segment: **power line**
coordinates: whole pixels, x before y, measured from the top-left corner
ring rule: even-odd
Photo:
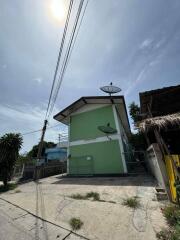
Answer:
[[[73,44],[69,55],[68,61],[67,65],[69,62],[69,60],[71,56],[73,49],[75,45],[76,41],[80,28],[82,24],[82,21],[84,17],[85,13],[89,0],[87,0],[86,4],[84,8],[80,22],[77,30],[76,36],[75,36]]]
[[[74,36],[77,26],[79,18],[83,4],[84,0],[81,0],[80,4],[79,5],[75,20],[71,34],[70,39],[68,45],[62,67],[61,66],[61,70],[58,81],[55,91],[55,94],[54,94],[52,103],[50,109],[48,117],[49,117],[53,110],[57,97],[59,91],[63,78],[66,68],[67,65],[70,52],[70,51],[72,44]]]
[[[21,134],[22,135],[26,135],[38,132],[42,131],[42,129],[38,129],[40,130],[36,130],[28,132]],[[49,127],[46,128],[49,129],[59,126],[61,124],[59,124]]]
[[[61,69],[54,95],[53,95],[54,87],[58,70],[60,61],[60,59],[63,49],[67,27],[64,28],[65,34],[62,39],[63,43],[62,44],[62,49],[60,45],[60,52],[59,54],[54,77],[53,81],[47,109],[43,127],[42,132],[41,138],[39,146],[37,158],[40,159],[41,154],[42,150],[43,141],[46,130],[48,119],[53,110],[57,97],[63,78],[66,70],[69,59],[70,53],[72,52],[71,50],[74,37],[78,23],[81,12],[83,6],[84,0],[81,0],[79,4],[79,5],[73,28],[68,45],[64,59]],[[67,26],[68,26],[70,15],[72,7],[71,2],[72,4],[72,0],[71,0],[69,8],[70,8],[70,14],[68,10],[67,21]],[[53,96],[53,100],[51,104],[52,95]],[[50,112],[49,110],[50,107]]]
[[[58,56],[58,57],[55,70],[54,74],[53,81],[50,94],[48,102],[48,104],[46,112],[45,119],[46,119],[50,104],[51,100],[54,87],[57,74],[61,58],[63,50],[63,48],[65,40],[68,27],[70,17],[73,4],[73,0],[70,1],[70,2],[67,16],[64,29],[62,38],[59,51]]]
[[[77,32],[77,34],[76,31],[76,27],[77,29],[79,19],[81,12],[83,6],[84,0],[80,0],[82,1],[80,2],[76,17],[72,32],[70,38],[68,45],[63,63],[59,77],[57,85],[55,91],[55,95],[54,93],[53,99],[48,116],[49,117],[53,110],[57,97],[62,81],[68,64],[70,57],[72,53],[79,30],[82,23],[83,18],[87,7],[88,1],[88,0],[87,1],[85,6],[84,9],[80,22]],[[76,34],[75,36],[75,32]],[[74,43],[73,41],[74,39]]]
[[[56,79],[57,74],[62,53],[65,39],[68,26],[71,13],[73,2],[73,0],[70,0],[69,7],[66,19],[66,24],[65,22],[64,30],[61,43],[60,46],[57,62],[54,75],[53,81],[49,98],[48,103],[48,104],[44,121],[44,124],[42,130],[41,139],[39,145],[37,157],[37,159],[40,159],[42,152],[43,142],[47,126],[48,120],[47,121],[47,116],[51,100],[53,91],[54,90],[54,86]]]

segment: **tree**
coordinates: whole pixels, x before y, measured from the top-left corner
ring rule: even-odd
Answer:
[[[134,122],[135,123],[140,120],[140,116],[139,115],[140,111],[140,107],[134,102],[132,102],[129,106],[129,113],[131,117]]]
[[[4,184],[5,188],[6,187],[8,182],[11,178],[11,177],[15,163],[18,157],[20,148],[21,148],[23,141],[22,136],[19,134],[11,133],[7,133],[0,138],[0,175]]]
[[[135,149],[137,151],[146,150],[147,148],[147,143],[145,138],[143,134],[144,133],[138,132],[136,133],[132,133],[130,140],[130,141],[132,145]]]
[[[21,154],[20,153],[16,162],[17,165],[22,165],[27,163],[31,161],[31,158],[29,156]]]
[[[32,158],[36,158],[37,156],[39,144],[38,145],[34,145],[30,151],[29,150],[28,156]],[[52,142],[48,142],[44,141],[43,143],[42,156],[44,156],[45,150],[47,148],[52,148],[56,146],[56,144]]]
[[[130,141],[132,145],[137,151],[140,150],[146,150],[147,146],[146,140],[142,132],[138,131],[137,132],[132,134],[131,137]],[[134,126],[138,121],[142,120],[139,114],[140,114],[140,107],[134,102],[132,102],[129,106],[129,113],[134,123]]]

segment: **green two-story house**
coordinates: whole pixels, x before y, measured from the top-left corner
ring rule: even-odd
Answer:
[[[56,120],[67,125],[69,130],[69,142],[68,153],[67,170],[69,175],[104,175],[111,174],[111,175],[127,173],[127,168],[125,156],[128,146],[128,140],[131,134],[124,98],[123,96],[98,96],[94,97],[83,97],[78,100],[54,116]]]

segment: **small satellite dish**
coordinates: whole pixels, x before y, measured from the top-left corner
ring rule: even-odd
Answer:
[[[102,132],[106,134],[113,134],[117,133],[117,130],[111,127],[109,122],[107,125],[108,126],[98,126],[98,129]]]
[[[115,86],[113,86],[112,81],[109,86],[106,86],[100,87],[100,91],[101,90],[104,92],[109,94],[109,95],[117,93],[121,91],[121,89],[119,87]]]

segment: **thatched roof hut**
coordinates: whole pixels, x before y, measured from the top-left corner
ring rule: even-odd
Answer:
[[[150,118],[145,119],[138,124],[138,127],[141,131],[146,132],[156,129],[161,130],[167,130],[168,128],[172,129],[173,128],[179,128],[180,130],[180,112],[178,112],[178,113],[166,115],[165,116],[161,116]]]
[[[153,116],[154,117],[167,115],[176,113],[180,111],[180,85],[175,86],[167,87],[161,89],[157,89],[140,93],[140,101],[141,113],[144,114],[148,114],[148,105],[150,106],[151,112]]]
[[[154,130],[156,129],[159,130],[160,134],[164,140],[170,150],[171,154],[180,154],[180,96],[180,85],[175,86],[167,87],[161,89],[157,89],[145,92],[140,93],[140,101],[141,115],[143,119],[138,125],[137,123],[139,129],[144,132],[148,143],[148,145],[157,141]]]

